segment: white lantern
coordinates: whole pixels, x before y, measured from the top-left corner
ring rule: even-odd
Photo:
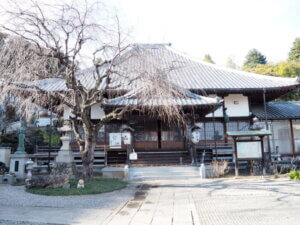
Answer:
[[[191,140],[194,144],[199,143],[199,142],[201,139],[201,133],[200,129],[194,129],[191,133]]]

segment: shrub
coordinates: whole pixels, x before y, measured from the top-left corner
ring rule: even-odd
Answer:
[[[228,161],[224,160],[215,160],[213,161],[212,162],[213,170],[215,173],[217,177],[221,177],[222,176],[227,172],[228,166]]]
[[[300,180],[300,171],[298,170],[291,170],[289,173],[289,178],[291,179]]]

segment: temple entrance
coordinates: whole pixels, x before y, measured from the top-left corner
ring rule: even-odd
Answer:
[[[190,163],[190,158],[187,150],[185,147],[185,136],[184,128],[177,125],[169,125],[165,122],[160,120],[154,120],[144,119],[135,122],[132,126],[134,130],[133,137],[134,135],[133,147],[135,151],[138,155],[138,159],[131,162],[134,165],[158,165],[183,164]]]
[[[160,120],[143,120],[139,121],[136,121],[136,123],[131,125],[134,130],[134,137],[133,146],[135,150],[168,150],[166,149],[172,150],[176,150],[181,149],[182,151],[185,147],[185,136],[184,138],[185,133],[184,128],[177,125],[170,125]]]

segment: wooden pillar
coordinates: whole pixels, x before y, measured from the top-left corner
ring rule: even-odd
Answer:
[[[261,162],[262,166],[262,172],[264,176],[266,173],[265,164],[264,151],[264,147],[263,140],[264,136],[262,136],[258,137],[260,138],[261,146],[261,150],[262,158]]]
[[[227,122],[229,121],[226,121],[225,115],[228,115],[226,114],[225,105],[225,101],[223,96],[223,101],[224,99],[222,108],[223,114],[223,123],[222,121],[223,125],[223,130],[224,142],[227,143],[228,143],[228,138],[226,134],[227,134]]]
[[[296,154],[295,147],[295,142],[294,133],[292,120],[291,119],[289,120],[290,124],[291,136],[292,147],[293,157],[295,157],[295,152]]]
[[[233,137],[234,143],[234,148],[235,162],[235,176],[238,177],[239,175],[239,168],[238,161],[237,146],[237,137]]]
[[[161,120],[157,120],[157,133],[158,143],[157,141],[158,145],[158,149],[161,149],[162,147],[162,122]]]
[[[267,108],[266,95],[266,91],[264,87],[263,90],[263,100],[264,106],[265,122],[266,130],[269,130],[268,119]],[[268,155],[268,160],[270,164],[272,160],[271,159],[271,153],[270,138],[271,137],[267,136],[267,141],[268,153],[267,157]]]

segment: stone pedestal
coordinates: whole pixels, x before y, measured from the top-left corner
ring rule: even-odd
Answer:
[[[10,173],[14,173],[15,174],[17,179],[22,179],[22,180],[26,178],[26,173],[25,169],[26,163],[31,157],[31,155],[24,153],[18,153],[16,152],[15,154],[11,154],[10,159]]]
[[[125,167],[107,167],[103,168],[101,172],[102,172],[102,177],[107,178],[115,178],[124,179],[128,179],[128,175],[129,171],[127,164]]]
[[[16,176],[11,174],[3,174],[5,175],[0,175],[0,184],[7,184],[14,185],[16,182]]]

